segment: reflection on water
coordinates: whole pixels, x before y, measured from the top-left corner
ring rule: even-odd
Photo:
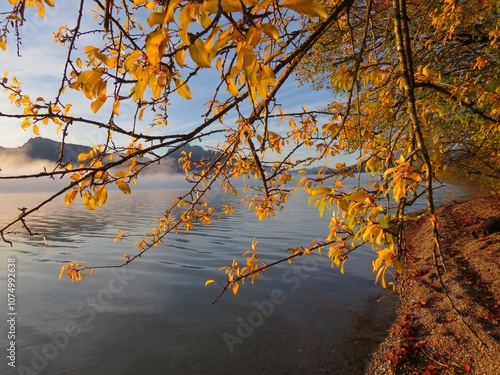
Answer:
[[[97,270],[82,283],[72,283],[68,280],[58,281],[57,276],[62,262],[86,260],[89,265],[120,263],[124,252],[132,253],[134,239],[154,226],[154,218],[160,216],[177,192],[169,191],[135,191],[129,198],[118,192],[111,194],[105,210],[88,211],[78,203],[70,209],[58,202],[33,215],[29,221],[33,230],[44,234],[50,243],[46,247],[40,238],[12,237],[15,247],[0,244],[0,283],[5,286],[7,258],[17,257],[17,370],[8,367],[5,355],[0,364],[0,374],[36,373],[53,375],[62,374],[362,374],[369,354],[385,331],[396,302],[396,296],[390,296],[381,303],[376,302],[383,292],[374,284],[370,266],[373,255],[369,249],[360,249],[351,256],[343,276],[331,267],[327,259],[314,256],[299,259],[292,265],[280,265],[261,276],[256,284],[242,287],[238,296],[227,294],[215,305],[210,304],[219,291],[217,283],[204,287],[205,280],[212,278],[223,280],[223,273],[216,271],[249,248],[253,237],[258,237],[260,254],[269,262],[280,258],[286,248],[299,245],[307,246],[312,238],[321,238],[326,231],[328,221],[319,219],[316,210],[307,206],[307,198],[300,194],[273,220],[260,222],[242,207],[231,219],[223,216],[211,226],[198,227],[191,232],[168,237],[163,246],[148,251],[147,255],[125,268],[110,270]],[[44,196],[37,194],[0,194],[0,223],[18,214],[17,207],[33,207]],[[130,232],[132,238],[126,238],[121,245],[113,242],[117,229]],[[7,328],[5,322],[0,329],[3,341]],[[0,299],[6,301],[6,290],[1,288]]]

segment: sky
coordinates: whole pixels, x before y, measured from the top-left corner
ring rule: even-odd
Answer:
[[[0,75],[6,71],[15,76],[22,82],[23,89],[33,98],[41,96],[46,100],[51,100],[57,95],[67,52],[66,48],[53,42],[52,31],[56,31],[62,24],[75,25],[78,1],[64,1],[64,7],[59,0],[54,8],[46,7],[46,16],[42,19],[37,16],[34,9],[28,8],[25,15],[28,22],[19,30],[22,40],[20,52],[21,57],[17,56],[14,38],[10,39],[7,51],[0,51]],[[202,73],[197,85],[190,86],[194,98],[188,101],[175,94],[172,98],[168,126],[159,130],[153,129],[151,134],[179,133],[189,131],[201,123],[201,114],[205,112],[205,103],[211,96],[213,87],[209,82],[215,82],[214,72],[206,68]],[[280,99],[285,111],[299,111],[307,103],[308,109],[325,107],[332,98],[330,93],[297,88],[297,82],[291,81],[281,90]],[[20,128],[21,120],[0,118],[0,147],[19,147],[35,135],[30,128],[25,131]],[[70,143],[93,145],[105,142],[105,132],[81,126],[73,126],[66,141]],[[90,109],[90,102],[79,92],[68,90],[68,101],[72,103],[71,113],[78,117],[92,118],[100,121],[104,120],[101,113],[94,114]],[[8,94],[0,93],[0,112],[12,114],[13,108],[8,99]],[[54,127],[56,126],[40,127],[40,135],[55,140],[59,140]],[[135,110],[132,104],[128,106],[122,104],[120,111],[120,120],[127,121],[127,112],[131,115]],[[85,41],[86,45],[99,45],[99,36],[94,35]],[[94,23],[92,11],[88,6],[84,23]],[[3,0],[0,4],[0,12],[9,11],[11,4]],[[131,140],[116,136],[115,141],[119,144],[127,145]],[[215,146],[221,139],[215,139],[198,145],[204,146]],[[150,126],[146,120],[140,127],[143,132]],[[225,121],[235,121],[236,117],[227,116]],[[90,5],[94,7],[94,2],[86,1]]]

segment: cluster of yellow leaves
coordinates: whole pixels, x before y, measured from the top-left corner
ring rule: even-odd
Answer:
[[[11,4],[15,6],[19,4],[19,3],[23,3],[23,6],[27,6],[32,8],[36,6],[37,8],[37,13],[39,17],[44,18],[45,16],[45,7],[44,3],[48,5],[50,7],[54,7],[55,5],[54,1],[52,0],[8,0]]]
[[[157,246],[163,244],[163,240],[162,240],[164,233],[160,228],[159,228],[153,227],[150,232],[145,235],[149,239],[143,238],[135,242],[134,245],[138,248],[139,252],[143,252],[146,248],[153,247],[159,247]],[[129,254],[125,254],[124,257],[127,258]]]
[[[186,51],[194,63],[201,68],[211,68],[216,57],[223,49],[234,46],[236,54],[236,60],[227,71],[223,73],[224,58],[219,58],[216,63],[216,68],[224,74],[229,94],[235,96],[239,94],[238,85],[247,85],[250,99],[255,102],[258,96],[266,98],[270,87],[275,86],[275,74],[266,62],[276,54],[281,54],[279,50],[273,52],[273,44],[279,43],[279,32],[273,24],[263,21],[266,17],[258,17],[259,14],[269,12],[269,7],[280,8],[288,8],[304,16],[326,18],[328,14],[325,8],[315,0],[289,0],[279,4],[266,0],[262,2],[255,0],[225,0],[221,2],[213,0],[198,2],[175,0],[160,5],[157,1],[134,0],[135,8],[143,7],[148,11],[147,24],[150,30],[146,32],[144,48],[128,51],[111,48],[105,53],[92,45],[84,48],[91,69],[73,73],[74,80],[69,86],[80,91],[93,101],[91,107],[94,112],[98,111],[106,101],[107,69],[115,69],[120,74],[128,73],[135,82],[132,88],[132,98],[140,103],[148,87],[154,99],[160,99],[172,82],[175,84],[175,90],[182,98],[191,99],[192,94],[187,82],[182,78],[178,70],[185,67]],[[244,34],[236,24],[218,25],[216,21],[220,15],[221,10],[228,13],[240,12],[254,17],[252,22]],[[263,60],[257,56],[256,49],[262,50],[261,44],[271,53]],[[166,54],[175,57],[163,63]],[[82,68],[81,59],[76,61],[77,68]],[[200,31],[200,27],[205,32],[195,34],[192,30]],[[170,62],[175,62],[176,67]]]
[[[466,15],[462,13],[462,8],[456,1],[452,0],[444,0],[444,5],[441,10],[437,7],[431,12],[430,16],[432,20],[432,25],[437,31],[442,32],[446,34],[444,41],[451,39],[456,29],[460,24]]]
[[[88,99],[95,99],[91,104],[91,108],[94,113],[98,112],[107,99],[106,92],[107,85],[107,81],[102,79],[102,77],[105,72],[105,68],[95,68],[97,69],[88,70],[81,72],[75,82],[70,85],[71,88],[78,89],[82,91]]]
[[[87,273],[90,275],[92,274],[92,268],[87,268],[86,264],[83,260],[80,265],[78,262],[74,262],[62,266],[60,272],[59,277],[59,281],[64,274],[73,281],[77,281],[78,282],[82,281]]]
[[[268,130],[267,135],[267,144],[269,149],[274,151],[279,154],[282,152],[284,146],[289,144],[290,143],[286,140],[280,135],[274,132]],[[262,142],[263,138],[261,135],[257,135],[257,139],[261,142]]]
[[[310,195],[309,203],[314,205],[322,216],[334,210],[330,223],[330,233],[326,240],[329,244],[329,259],[342,270],[349,252],[366,243],[371,244],[378,256],[373,265],[379,281],[386,287],[385,275],[391,267],[398,273],[402,272],[401,251],[394,242],[392,226],[400,222],[405,204],[411,204],[420,194],[424,179],[438,177],[446,168],[446,146],[453,143],[438,131],[443,121],[453,131],[460,119],[447,119],[448,110],[462,111],[464,106],[471,106],[492,117],[475,141],[494,142],[490,133],[495,126],[495,115],[499,113],[498,85],[491,69],[492,52],[489,47],[470,59],[470,71],[452,81],[442,73],[451,68],[440,66],[440,61],[415,52],[415,84],[418,124],[410,128],[401,95],[406,82],[394,75],[395,66],[390,63],[392,51],[382,58],[368,49],[363,51],[362,33],[360,29],[356,30],[349,21],[349,16],[338,20],[339,32],[327,36],[323,46],[318,48],[323,52],[313,56],[308,62],[312,66],[320,65],[315,60],[333,52],[333,58],[328,57],[323,77],[328,76],[332,81],[321,86],[344,92],[346,98],[331,106],[332,119],[322,127],[322,140],[314,139],[318,132],[312,120],[303,131],[294,119],[289,119],[289,133],[279,132],[240,120],[240,130],[235,136],[244,141],[256,138],[261,144],[280,154],[291,139],[296,144],[303,142],[307,147],[315,146],[322,162],[331,154],[359,152],[359,172],[363,168],[378,180],[367,183],[365,189],[358,186],[346,192],[341,178],[354,174],[341,170],[326,176],[322,171],[315,176],[301,178],[298,184]],[[454,38],[453,45],[463,42],[455,34],[458,30],[465,35],[463,24],[469,22],[464,3],[447,0],[432,5],[428,27],[430,38],[425,37],[421,44],[432,52]],[[238,63],[226,83],[231,94],[237,95],[243,86],[256,84],[254,67],[262,63],[250,39],[259,40],[259,33],[265,37],[266,33],[256,27],[238,50],[247,69],[238,70]],[[257,155],[249,142],[253,153],[232,162],[236,175],[259,178],[266,183],[270,182],[273,171],[269,168],[263,172],[258,159],[264,152]],[[257,195],[250,201],[259,218],[267,218],[279,203]],[[386,21],[392,18],[390,2],[382,2],[373,5],[378,18],[382,11],[387,12],[382,26],[374,31],[386,30]],[[500,39],[498,29],[481,32],[481,43],[486,45],[484,37],[488,31],[491,47],[496,48]],[[360,1],[354,5],[351,15],[356,13],[362,18],[366,10]],[[494,7],[492,2],[482,2],[483,5],[471,5],[480,14],[482,7]],[[425,142],[419,139],[415,142],[416,128],[421,128]],[[243,5],[234,3],[233,8],[224,8],[227,12],[240,10]],[[421,10],[419,3],[411,3],[411,13]],[[250,88],[253,101],[260,95],[257,89]],[[438,97],[433,89],[449,96]],[[326,180],[333,180],[332,186],[326,186]],[[468,143],[461,139],[453,144]],[[490,16],[494,18],[497,14],[494,10]],[[358,60],[358,53],[363,54],[363,58]],[[299,254],[299,248],[290,250]],[[397,210],[398,221],[393,215]],[[338,65],[338,60],[346,62]]]
[[[99,146],[95,146],[94,148],[85,153],[79,154],[78,159],[80,161],[88,161],[88,167],[95,170],[89,174],[85,174],[84,171],[85,164],[80,164],[79,169],[71,174],[70,177],[77,185],[68,192],[65,197],[65,204],[70,207],[79,192],[81,194],[83,202],[89,210],[93,210],[97,207],[103,206],[107,199],[107,189],[105,185],[109,177],[109,173],[103,169],[104,165],[99,155],[102,150]],[[69,171],[73,171],[73,166],[70,164],[65,168]]]
[[[309,196],[309,205],[314,201],[314,206],[319,210],[320,217],[324,216],[325,209],[330,210],[333,208],[337,209],[341,209],[347,212],[348,208],[347,202],[344,198],[344,193],[341,191],[343,187],[342,182],[339,180],[335,182],[335,186],[331,188],[326,187],[322,187],[312,188],[310,187],[306,190]]]
[[[412,163],[401,155],[400,158],[396,161],[397,165],[394,167],[386,169],[383,175],[384,179],[387,179],[390,175],[391,177],[389,184],[392,188],[393,199],[397,202],[399,202],[401,198],[406,198],[409,191],[415,192],[418,183],[422,181],[422,175],[420,172],[414,171]]]
[[[328,257],[331,261],[333,266],[339,267],[341,272],[344,273],[344,267],[349,252],[358,246],[367,243],[371,244],[379,257],[373,262],[374,272],[377,272],[376,282],[381,281],[382,286],[386,288],[385,274],[389,267],[393,267],[400,274],[402,270],[402,262],[397,259],[395,248],[392,237],[388,231],[392,217],[381,205],[377,205],[376,200],[373,195],[364,189],[354,188],[349,192],[345,192],[342,181],[337,178],[333,187],[315,187],[309,177],[304,177],[300,185],[304,187],[309,195],[309,203],[313,203],[322,217],[326,211],[333,211],[329,224],[329,234],[325,241],[330,244],[328,248]],[[395,174],[393,186],[396,186],[396,196],[399,197],[408,189],[402,185],[408,182],[413,183],[416,176],[409,177],[396,167],[390,172]],[[389,183],[385,189],[380,188],[378,184],[369,184],[374,186],[376,194],[390,191]],[[398,166],[404,164],[400,159]],[[388,245],[380,250],[379,246]]]
[[[328,248],[328,257],[332,263],[332,267],[338,267],[343,275],[345,271],[345,264],[348,258],[348,251],[345,250],[346,244],[340,237],[336,238],[337,243],[331,244]],[[329,224],[332,225],[332,223]]]
[[[377,248],[376,250],[378,257],[373,262],[373,271],[377,272],[376,279],[375,283],[380,279],[382,287],[385,288],[388,286],[385,280],[385,275],[390,266],[400,275],[403,271],[403,263],[397,257],[394,244],[390,244],[388,247],[380,249]]]
[[[225,266],[220,268],[219,270],[224,270],[227,275],[227,281],[230,286],[231,284],[231,289],[234,295],[238,294],[239,286],[239,281],[237,281],[242,274],[241,273],[241,269],[237,261],[233,259],[231,266]]]
[[[40,129],[39,124],[48,125],[50,121],[57,125],[57,133],[61,129],[63,122],[58,116],[70,116],[69,111],[71,107],[71,104],[67,104],[64,108],[50,103],[46,103],[43,97],[37,97],[35,101],[31,100],[30,96],[24,94],[21,85],[22,83],[14,76],[10,79],[11,83],[9,84],[8,72],[4,72],[2,84],[6,92],[10,92],[9,97],[10,102],[18,107],[23,108],[23,114],[24,118],[21,124],[21,128],[24,130],[31,128],[35,135],[40,135]]]
[[[252,274],[251,279],[252,283],[256,281],[258,277],[260,268],[263,266],[266,266],[266,264],[258,254],[257,251],[257,247],[258,241],[254,238],[251,245],[251,250],[247,250],[242,256],[250,255],[246,259],[246,266],[242,268],[241,273],[245,275],[246,274]]]
[[[108,171],[109,167],[103,162],[103,148],[100,144],[95,146],[87,152],[80,153],[77,161],[84,162],[69,176],[75,183],[74,187],[65,195],[65,205],[70,206],[78,194],[80,194],[83,202],[88,209],[92,210],[105,204],[108,197],[108,191],[106,185],[113,182],[124,194],[131,194],[130,184],[126,181],[132,180],[132,184],[136,185],[135,177],[137,173],[137,160],[135,155],[142,150],[142,146],[132,143],[127,149],[127,156],[133,155],[125,165],[129,167],[129,171],[121,171],[115,172],[112,176]],[[68,173],[75,168],[70,164],[66,166]],[[109,155],[107,159],[112,160],[112,155]]]
[[[289,119],[289,124],[290,130],[288,131],[288,135],[292,140],[296,144],[304,144],[306,149],[315,145],[315,138],[318,134],[318,130],[317,123],[311,116],[307,116],[300,119],[302,120],[298,123],[292,118]],[[305,106],[303,110],[307,110]]]
[[[193,222],[198,222],[201,224],[207,224],[205,225],[211,224],[212,221],[214,208],[208,206],[207,202],[200,202],[199,205],[204,208],[197,208],[192,206],[192,207],[181,214],[180,218],[181,222],[178,227],[182,227],[186,232],[191,230],[193,226]]]
[[[45,18],[45,4],[51,7],[55,6],[54,0],[8,0],[18,12],[26,7],[34,8],[36,5],[37,9],[37,13],[40,18]],[[7,20],[13,22],[22,22],[22,15],[15,12],[13,12],[7,16]],[[0,49],[5,51],[7,48],[7,44],[6,39],[0,36]]]
[[[182,164],[182,168],[185,172],[187,176],[188,175],[190,170],[193,163],[192,154],[192,152],[187,153],[185,150],[181,151],[181,156],[178,160],[178,162]]]
[[[254,238],[251,245],[251,250],[247,250],[243,255],[244,256],[250,255],[246,259],[246,264],[244,267],[240,267],[239,263],[234,259],[231,266],[222,267],[218,270],[224,270],[227,276],[227,282],[235,296],[238,293],[240,280],[244,284],[246,277],[251,277],[252,283],[256,281],[260,272],[265,272],[266,270],[261,268],[267,266],[266,264],[257,253],[257,247],[258,241]],[[211,284],[215,280],[208,280],[205,285]]]
[[[120,230],[117,230],[117,234],[114,239],[115,244],[117,242],[121,243],[123,239],[124,238],[129,236],[131,234],[128,232],[124,232]]]
[[[263,194],[261,195],[257,194],[250,198],[248,204],[249,208],[253,208],[256,216],[259,220],[263,220],[275,216],[276,212],[276,208],[277,206],[281,212],[284,204],[286,204],[290,194],[289,192],[282,188],[274,192],[267,194]]]
[[[388,183],[381,185],[371,182],[366,186],[372,186],[373,192],[357,187],[352,187],[350,192],[345,190],[341,175],[334,179],[333,187],[318,186],[317,181],[324,180],[324,172],[320,171],[316,179],[306,176],[301,179],[297,187],[305,189],[309,196],[309,204],[313,204],[318,209],[320,216],[324,216],[325,212],[332,212],[329,224],[329,233],[325,240],[328,248],[328,257],[334,266],[338,267],[342,274],[349,253],[357,247],[367,243],[372,245],[378,256],[374,264],[374,269],[377,273],[377,281],[381,280],[383,288],[386,284],[384,276],[391,265],[400,274],[402,265],[400,261],[395,259],[395,249],[392,236],[389,231],[392,217],[381,205],[377,204],[376,196],[387,194],[391,187]],[[398,186],[407,183],[413,184],[415,176],[410,175],[411,179],[396,167],[388,173],[393,173],[397,176],[390,175],[398,181],[392,184]],[[398,166],[403,165],[407,167],[404,163],[404,159],[400,159]],[[345,168],[343,164],[336,164],[338,169]],[[385,245],[389,246],[381,251],[379,247]],[[401,189],[406,192],[406,187],[397,187]],[[321,248],[318,252],[321,256]]]

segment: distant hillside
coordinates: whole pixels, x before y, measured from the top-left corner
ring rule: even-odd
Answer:
[[[55,162],[59,159],[61,144],[60,142],[55,141],[41,137],[30,138],[23,146],[12,148],[7,148],[0,146],[0,168],[3,161],[15,158],[21,159],[24,164],[29,164],[31,161],[44,160]],[[199,160],[202,158],[209,158],[213,157],[213,153],[209,152],[199,146],[192,146],[188,145],[183,148],[175,151],[170,155],[162,160],[162,164],[157,167],[152,168],[156,172],[167,172],[171,173],[182,172],[182,169],[177,161],[180,156],[182,151],[191,152],[194,160]],[[65,143],[63,154],[63,163],[69,162],[78,163],[78,154],[88,151],[91,147],[75,144]]]
[[[356,164],[349,165],[344,167],[340,169],[337,169],[333,168],[326,171],[324,169],[322,173],[326,173],[327,178],[328,177],[335,174],[339,174],[360,173],[365,173],[366,162],[362,162],[360,167]],[[325,168],[326,167],[314,167],[312,168],[308,168],[304,169],[307,174],[310,175],[315,175],[321,170]]]
[[[2,163],[7,163],[7,160],[18,159],[17,164],[28,165],[33,161],[45,161],[56,162],[59,158],[61,143],[42,137],[30,138],[23,146],[12,148],[7,148],[0,146],[0,168],[2,168]],[[186,145],[186,146],[173,152],[169,156],[162,159],[161,164],[155,164],[144,170],[145,174],[156,173],[166,174],[175,173],[183,173],[181,166],[178,162],[182,151],[191,152],[194,160],[198,161],[204,158],[209,159],[214,157],[213,153],[199,146]],[[78,163],[78,155],[83,152],[87,152],[90,148],[86,146],[75,144],[65,143],[63,155],[63,163],[69,162]],[[341,173],[359,172],[359,168],[354,165],[332,172]],[[316,174],[321,167],[305,169],[307,174]],[[364,163],[360,169],[364,173]],[[162,151],[158,151],[158,155],[162,155]],[[163,150],[164,154],[168,150]]]
[[[42,159],[56,162],[60,154],[61,143],[48,139],[40,137],[32,138],[21,147],[27,157],[34,159]],[[70,162],[76,162],[80,153],[88,151],[91,147],[74,144],[66,143],[63,152],[63,163]]]

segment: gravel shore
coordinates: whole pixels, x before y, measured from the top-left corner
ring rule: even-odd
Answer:
[[[500,195],[472,200],[464,203],[455,203],[439,207],[437,211],[442,245],[442,262],[444,266],[438,274],[435,264],[430,221],[425,218],[408,226],[407,231],[409,263],[401,284],[401,302],[396,319],[385,340],[374,354],[366,371],[366,375],[403,374],[435,375],[440,374],[500,375],[500,232],[476,239],[471,234],[486,220],[500,215]]]

